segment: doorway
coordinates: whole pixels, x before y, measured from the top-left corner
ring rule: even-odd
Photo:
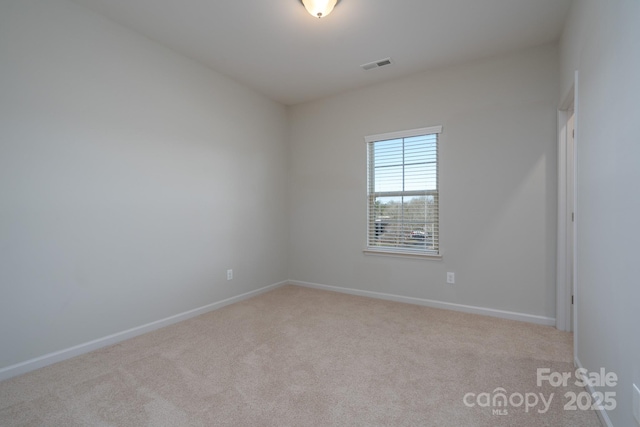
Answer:
[[[574,348],[575,340],[577,306],[576,257],[576,168],[577,142],[576,84],[566,96],[558,111],[558,175],[557,272],[556,283],[557,287],[556,304],[556,327],[560,330],[574,332]]]

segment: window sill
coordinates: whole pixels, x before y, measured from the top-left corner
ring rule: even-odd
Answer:
[[[404,258],[408,258],[428,260],[438,261],[442,260],[442,255],[436,255],[420,253],[412,252],[391,251],[387,250],[365,249],[362,252],[366,255],[383,256]]]

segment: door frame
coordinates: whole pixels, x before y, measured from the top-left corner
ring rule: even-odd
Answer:
[[[557,259],[556,282],[557,293],[556,308],[556,325],[559,330],[571,331],[571,295],[575,296],[571,284],[571,278],[575,264],[575,251],[571,250],[576,240],[571,238],[570,228],[575,224],[575,194],[575,169],[577,130],[576,87],[575,82],[558,107],[558,172]],[[573,154],[570,149],[569,121],[573,114],[574,144]],[[569,190],[569,185],[573,179],[574,183],[573,193]],[[570,222],[571,214],[570,209],[574,214],[574,221]]]
[[[558,186],[557,251],[556,288],[556,327],[560,330],[574,332],[574,358],[577,353],[577,320],[578,304],[577,247],[577,185],[578,125],[578,74],[576,70],[573,86],[561,101],[558,110]],[[570,153],[568,145],[568,123],[573,113],[573,153]],[[573,195],[569,190],[567,184],[573,180]],[[569,209],[573,205],[573,222]],[[573,233],[570,233],[569,227],[573,227]],[[573,295],[573,310],[571,308]]]

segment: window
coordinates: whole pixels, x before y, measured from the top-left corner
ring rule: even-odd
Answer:
[[[368,157],[368,212],[367,252],[401,255],[414,255],[439,258],[439,211],[438,166],[438,136],[442,130],[441,126],[432,127],[366,137]]]

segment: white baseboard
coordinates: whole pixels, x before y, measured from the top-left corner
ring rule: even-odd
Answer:
[[[538,324],[548,326],[555,326],[556,322],[555,318],[546,317],[521,313],[458,304],[433,300],[382,293],[312,283],[300,281],[291,280],[287,283],[304,287],[326,290],[361,296],[412,304],[436,308],[458,311],[467,313],[484,315],[489,316]]]
[[[0,381],[35,370],[36,369],[102,348],[134,337],[146,333],[171,325],[226,306],[258,295],[290,283],[285,281],[242,294],[159,320],[81,344],[62,350],[51,353],[13,365],[0,369]]]
[[[520,313],[492,309],[397,295],[332,286],[292,280],[288,280],[210,304],[140,326],[45,355],[0,369],[0,381],[35,370],[42,367],[93,351],[134,337],[226,306],[258,295],[285,285],[289,284],[305,287],[339,292],[343,293],[437,308],[459,311],[468,313],[484,315],[551,326],[555,326],[555,319],[551,318]]]
[[[600,408],[595,411],[600,421],[604,426],[609,427],[613,427],[613,424],[608,416],[607,412],[604,408]],[[574,361],[575,367],[582,369],[584,368],[581,363],[579,359],[575,356]],[[593,394],[595,391],[591,385],[587,383],[585,389],[586,387],[587,392],[593,396]]]

